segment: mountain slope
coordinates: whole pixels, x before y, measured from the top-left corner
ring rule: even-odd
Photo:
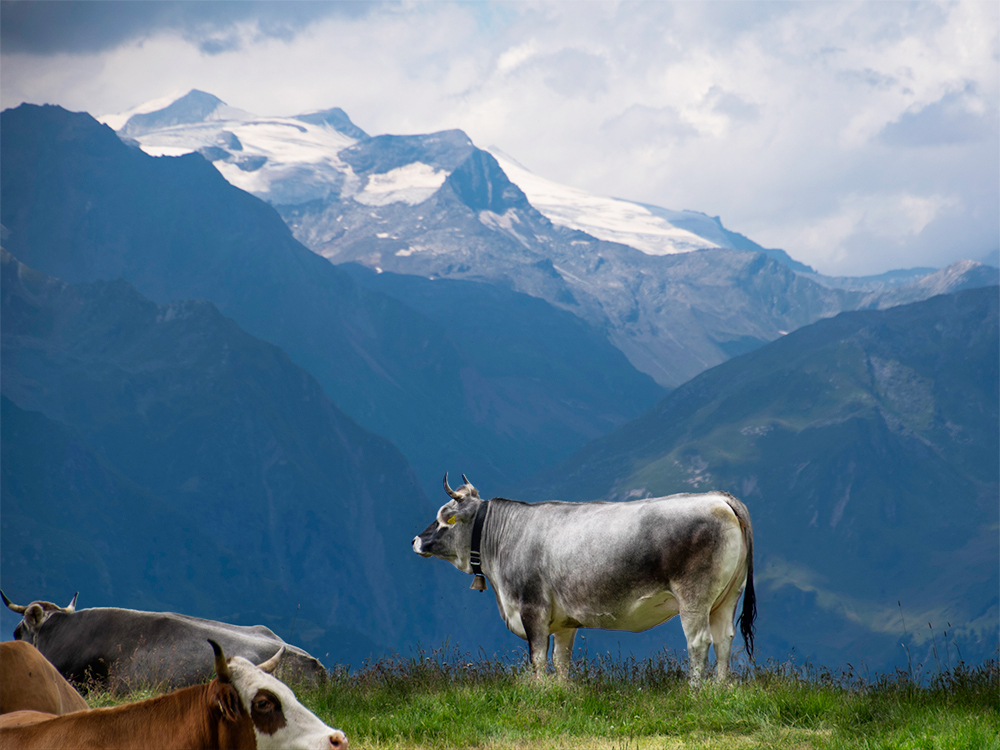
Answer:
[[[199,523],[183,516],[162,498],[136,484],[96,453],[76,430],[36,412],[21,409],[4,395],[0,409],[3,513],[0,519],[4,589],[20,601],[65,594],[66,600],[79,589],[90,602],[127,602],[136,608],[169,609],[182,603],[209,616],[232,615],[237,609],[226,609],[234,601],[246,601],[252,588],[236,555],[204,532]],[[231,592],[229,602],[215,598],[203,585],[202,577],[224,581]],[[259,587],[273,597],[280,589],[271,582],[259,581]],[[11,632],[16,622],[12,614],[3,618],[4,633]]]
[[[28,265],[71,282],[123,278],[152,300],[208,299],[249,333],[284,349],[294,362],[314,375],[335,403],[367,429],[389,438],[404,452],[427,491],[439,492],[441,473],[450,466],[493,482],[513,482],[564,456],[610,424],[618,424],[641,413],[662,393],[649,383],[581,425],[578,413],[561,426],[562,441],[550,442],[525,429],[500,434],[480,417],[482,399],[488,397],[503,420],[505,410],[520,411],[516,393],[482,392],[478,384],[491,378],[439,325],[393,299],[358,286],[349,276],[297,243],[272,207],[229,185],[211,165],[195,154],[174,158],[154,158],[122,144],[113,132],[90,119],[55,107],[24,106],[3,113],[2,220],[8,234],[5,245]],[[541,397],[558,403],[566,399],[554,382]],[[459,361],[476,371],[473,381],[459,373]]]
[[[923,276],[906,284],[896,286],[867,294],[859,304],[858,309],[886,309],[890,307],[926,299],[932,296],[964,290],[994,286],[1000,283],[1000,270],[974,261],[965,260],[954,263],[943,269],[930,272]]]
[[[411,597],[433,596],[434,587],[411,562],[406,541],[423,519],[423,496],[405,460],[390,443],[361,429],[326,398],[318,384],[279,350],[246,334],[207,302],[151,303],[123,281],[68,285],[32,271],[4,253],[2,275],[2,380],[5,436],[4,513],[4,577],[38,565],[29,552],[56,532],[99,561],[73,575],[84,579],[70,585],[92,589],[87,600],[120,606],[165,605],[194,614],[284,616],[301,603],[300,634],[311,621],[312,640],[335,660],[361,660],[374,645],[385,648],[409,639],[441,635],[434,621],[410,602]],[[56,593],[23,590],[30,584],[66,578],[66,552],[15,582],[29,599]],[[136,562],[150,558],[140,579]],[[188,580],[168,560],[173,557]]]
[[[586,500],[724,489],[745,500],[754,519],[759,603],[759,638],[765,653],[782,659],[793,646],[799,656],[825,663],[905,664],[898,599],[909,623],[931,623],[938,634],[947,629],[969,662],[995,655],[998,614],[998,488],[1000,447],[998,289],[994,287],[962,292],[888,310],[845,313],[801,329],[773,343],[707,371],[666,397],[653,411],[587,446],[569,461],[524,486],[519,498]],[[910,633],[914,657],[930,661],[931,629]]]
[[[520,441],[527,432],[551,447],[567,445],[566,427],[571,427],[574,435],[589,434],[591,440],[616,428],[623,405],[637,415],[663,395],[652,379],[636,371],[604,337],[574,315],[554,308],[542,300],[492,285],[449,279],[430,280],[415,276],[373,272],[362,266],[344,263],[341,267],[363,286],[393,297],[440,325],[460,346],[467,362],[477,365],[459,369],[470,393],[478,393],[475,407],[481,421],[491,425],[496,433]],[[497,409],[500,399],[507,401],[507,408]]]

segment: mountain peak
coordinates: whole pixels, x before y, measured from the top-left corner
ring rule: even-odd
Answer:
[[[192,89],[186,94],[175,101],[174,104],[189,103],[204,103],[212,106],[216,106],[220,104],[226,104],[221,99],[209,93],[196,89]]]
[[[357,140],[367,140],[370,136],[364,131],[353,123],[344,110],[338,107],[302,115],[297,115],[293,119],[309,124],[329,126],[341,133]]]
[[[177,125],[201,122],[207,119],[221,107],[225,107],[226,103],[214,95],[195,89],[165,107],[154,111],[136,114],[129,118],[119,132],[126,136],[135,136],[151,130]]]
[[[488,152],[475,148],[468,158],[452,172],[446,181],[462,201],[472,210],[478,212],[486,210],[501,215],[511,208],[525,208],[529,205],[524,193],[518,186],[511,182],[495,158]]]

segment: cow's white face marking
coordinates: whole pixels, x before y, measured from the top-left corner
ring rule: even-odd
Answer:
[[[243,704],[253,720],[258,750],[339,750],[348,746],[347,738],[342,731],[328,726],[299,702],[290,688],[279,680],[242,657],[233,657],[228,662],[233,684],[240,695]]]
[[[473,573],[470,558],[472,531],[472,524],[479,506],[482,501],[476,489],[471,484],[464,484],[454,491],[453,499],[440,508],[433,523],[412,541],[413,551],[425,557],[435,556],[451,563],[462,572]]]

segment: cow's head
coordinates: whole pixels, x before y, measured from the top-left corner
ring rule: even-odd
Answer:
[[[299,702],[290,688],[271,674],[278,665],[284,653],[284,647],[264,663],[257,665],[241,657],[233,657],[227,660],[218,644],[209,640],[215,653],[215,666],[220,692],[218,705],[227,720],[238,721],[240,716],[248,714],[252,722],[258,750],[285,748],[289,750],[347,750],[348,741],[344,733],[325,724]]]
[[[78,591],[67,607],[62,607],[46,601],[36,601],[26,606],[15,605],[0,590],[0,596],[7,607],[11,610],[22,615],[22,620],[14,630],[14,639],[28,641],[35,645],[39,631],[46,621],[55,613],[72,614],[75,610],[78,595]]]
[[[436,520],[414,539],[412,545],[415,552],[425,557],[433,556],[449,561],[460,570],[467,573],[473,573],[470,561],[473,522],[480,506],[484,501],[480,497],[478,492],[463,475],[463,484],[454,490],[448,485],[447,472],[444,477],[444,488],[451,500],[439,509]]]

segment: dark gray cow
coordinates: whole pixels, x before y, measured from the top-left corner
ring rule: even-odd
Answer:
[[[753,533],[746,505],[727,493],[683,494],[624,502],[565,503],[561,502],[526,503],[498,498],[486,502],[467,480],[455,491],[449,487],[446,473],[443,485],[451,500],[439,510],[436,521],[412,541],[415,553],[445,559],[464,572],[478,575],[472,588],[484,588],[480,573],[492,584],[500,612],[509,630],[528,641],[531,666],[536,675],[545,674],[550,635],[554,637],[553,661],[558,676],[567,676],[576,630],[581,627],[640,632],[680,614],[690,659],[690,682],[699,685],[706,668],[709,646],[714,644],[717,661],[716,678],[721,682],[728,679],[735,613],[740,595],[746,591],[739,627],[752,657],[755,602],[753,587]]]
[[[70,681],[81,682],[93,679],[117,689],[144,684],[156,685],[171,689],[196,684],[211,677],[212,657],[208,639],[214,640],[230,655],[242,657],[256,664],[267,661],[284,645],[285,651],[278,673],[282,680],[317,683],[326,679],[326,670],[319,661],[301,649],[288,644],[264,626],[239,626],[172,613],[162,613],[113,608],[75,609],[77,595],[66,608],[38,600],[26,606],[15,605],[0,591],[3,602],[13,611],[24,616],[14,632],[15,639],[29,641]]]

